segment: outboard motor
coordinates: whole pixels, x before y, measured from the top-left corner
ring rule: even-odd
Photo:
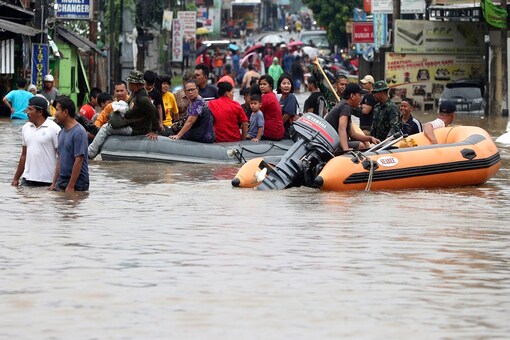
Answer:
[[[322,166],[334,156],[334,152],[339,144],[339,136],[333,127],[322,118],[312,113],[307,113],[293,124],[294,131],[293,138],[295,141],[294,145],[290,148],[275,167],[271,169],[267,168],[267,177],[256,188],[262,190],[284,189],[294,185],[313,185],[313,181],[321,169],[317,169]]]

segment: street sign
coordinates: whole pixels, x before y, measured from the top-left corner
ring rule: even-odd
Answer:
[[[56,15],[55,15],[57,19],[69,19],[86,20],[90,20],[93,12],[92,4],[92,0],[56,0],[56,7],[57,5]]]
[[[36,85],[37,89],[40,90],[42,89],[43,81],[43,77],[48,73],[49,49],[49,45],[45,44],[32,44],[32,62],[31,83]]]

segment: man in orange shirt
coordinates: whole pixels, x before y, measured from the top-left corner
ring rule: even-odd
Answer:
[[[121,81],[115,84],[115,101],[124,101],[127,103],[129,99],[129,94],[127,89],[127,85],[125,81]],[[113,112],[113,107],[111,102],[100,112],[94,123],[99,129],[101,127],[108,122],[110,114]]]

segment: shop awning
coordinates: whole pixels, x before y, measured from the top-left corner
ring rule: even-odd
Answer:
[[[34,17],[34,12],[30,10],[23,8],[23,7],[12,4],[5,1],[0,1],[0,6],[2,9],[2,13],[1,13],[3,18],[16,19],[28,21],[32,20]]]
[[[98,48],[96,44],[74,32],[70,31],[63,27],[58,26],[56,29],[57,34],[73,45],[81,49],[86,52],[90,52],[92,50],[100,54],[104,53]]]
[[[28,36],[34,36],[37,34],[41,33],[41,30],[37,29],[33,27],[15,23],[13,22],[2,19],[0,19],[0,30],[5,30],[10,32]]]
[[[254,6],[259,5],[261,4],[261,0],[235,0],[232,2],[232,6]]]

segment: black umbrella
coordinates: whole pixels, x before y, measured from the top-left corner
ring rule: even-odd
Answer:
[[[203,54],[209,47],[208,45],[204,44],[202,44],[197,50],[196,52],[197,56]]]

